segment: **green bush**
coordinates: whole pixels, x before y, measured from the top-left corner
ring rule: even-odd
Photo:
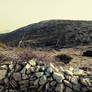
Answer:
[[[73,58],[65,54],[59,54],[61,55],[57,55],[56,58],[60,60],[58,61],[65,62],[63,63],[68,64],[72,59]]]

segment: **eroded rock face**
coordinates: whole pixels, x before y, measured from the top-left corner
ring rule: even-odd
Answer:
[[[70,68],[70,70],[66,70],[62,69],[64,71],[59,71],[59,69],[57,69],[54,65],[50,63],[50,64],[51,65],[47,66],[46,67],[44,63],[37,62],[37,61],[33,59],[34,60],[30,60],[30,61],[25,63],[25,67],[21,62],[21,65],[17,63],[18,64],[13,65],[13,63],[8,65],[2,65],[0,67],[0,92],[91,92],[92,90],[92,76],[88,76],[86,73],[82,72],[79,71],[81,71],[80,69],[75,72],[73,71],[77,70],[72,68],[72,72]],[[7,66],[7,68],[5,67]],[[13,67],[14,66],[16,67]]]

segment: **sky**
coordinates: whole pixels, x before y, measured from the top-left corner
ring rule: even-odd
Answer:
[[[5,33],[10,32],[21,27],[34,23],[45,20],[55,19],[74,20],[92,20],[92,0],[0,0],[0,33]]]

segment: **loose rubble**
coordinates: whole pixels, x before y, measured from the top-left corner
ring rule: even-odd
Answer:
[[[59,68],[55,67],[51,62],[49,66],[46,66],[45,64],[38,61],[34,59],[33,59],[28,62],[25,63],[25,65],[21,63],[22,64],[13,64],[13,62],[9,64],[6,64],[0,65],[0,92],[92,92],[92,75],[87,75],[83,70],[77,69],[73,69],[72,67],[72,72],[70,68],[70,70],[64,70],[63,68],[57,69]]]

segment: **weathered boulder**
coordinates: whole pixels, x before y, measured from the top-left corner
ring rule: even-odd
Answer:
[[[62,84],[58,84],[56,87],[55,91],[58,92],[63,92],[64,88],[64,85]]]
[[[47,79],[45,75],[43,75],[40,79],[39,83],[40,85],[44,85],[46,83]]]
[[[73,92],[73,90],[71,88],[67,87],[65,88],[65,92]]]
[[[7,73],[7,70],[0,70],[0,80],[4,79]]]
[[[43,76],[44,73],[42,72],[38,72],[34,74],[37,76],[35,77],[39,77],[38,78],[42,76]]]
[[[72,88],[72,84],[68,81],[67,80],[63,80],[64,84],[69,87]]]
[[[53,71],[58,72],[60,71],[56,68],[58,67],[55,67],[51,62],[49,67],[50,67]]]
[[[13,77],[16,81],[20,81],[21,79],[21,74],[19,73],[15,73],[14,72]]]
[[[64,78],[64,77],[62,73],[58,73],[54,72],[53,74],[53,78],[57,80],[56,81],[59,83],[62,83],[62,81]]]
[[[37,60],[33,59],[29,61],[29,63],[31,66],[35,66],[36,65],[36,61]]]
[[[78,75],[83,75],[84,73],[84,71],[80,69],[74,69],[73,72],[73,74]]]

